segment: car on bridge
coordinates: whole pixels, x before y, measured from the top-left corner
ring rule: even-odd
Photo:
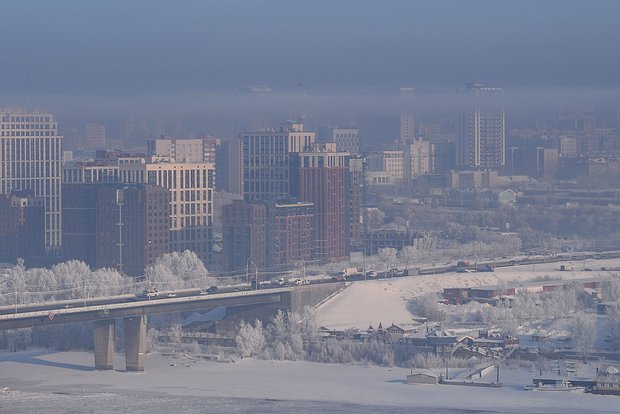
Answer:
[[[376,278],[377,276],[377,272],[374,270],[369,270],[371,271],[366,272],[366,277],[369,278]]]
[[[200,292],[200,295],[204,295],[217,293],[218,289],[218,287],[216,286],[212,286],[208,288],[207,289]]]
[[[143,297],[150,298],[158,297],[159,295],[157,288],[152,288],[150,289],[146,289],[143,291],[141,296]]]

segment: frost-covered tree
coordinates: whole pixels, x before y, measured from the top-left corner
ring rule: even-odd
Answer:
[[[181,253],[175,252],[163,255],[159,257],[153,266],[148,267],[145,271],[146,277],[149,284],[161,290],[168,289],[178,289],[196,287],[200,287],[204,288],[213,283],[213,279],[207,276],[208,272],[203,263],[194,252],[187,250]]]
[[[252,357],[263,350],[265,346],[265,336],[262,323],[260,320],[256,320],[253,327],[251,324],[241,321],[235,340],[238,352],[241,357]]]
[[[381,260],[385,265],[386,267],[386,271],[396,262],[397,254],[397,250],[393,248],[387,247],[385,248],[379,249],[378,253]]]
[[[37,302],[53,300],[63,298],[65,293],[62,288],[59,291],[58,281],[54,272],[49,269],[41,268],[32,268],[25,272],[28,293],[24,292],[23,298],[25,302]]]
[[[75,299],[87,296],[87,292],[86,290],[89,282],[91,282],[91,269],[83,262],[75,260],[65,262],[55,265],[51,269],[55,276],[57,283],[57,287],[59,291],[58,299]]]
[[[301,322],[301,318],[298,314],[286,312],[279,310],[266,327],[266,356],[271,359],[286,360],[296,360],[303,359],[305,356]]]
[[[603,296],[603,300],[606,302],[615,302],[620,304],[620,279],[616,278],[614,279],[610,279],[603,282],[602,290]]]
[[[588,351],[592,346],[594,344],[596,332],[596,327],[593,319],[589,318],[582,313],[578,313],[573,319],[572,327],[573,341],[575,345],[581,354],[585,364],[587,361],[587,357]]]
[[[408,307],[411,312],[416,315],[420,316],[425,317],[432,321],[436,321],[440,322],[444,320],[446,316],[446,313],[440,309],[437,297],[434,293],[414,298],[409,302]]]
[[[103,268],[91,272],[87,285],[87,296],[93,297],[102,296],[118,295],[123,292],[124,278],[119,272],[113,269]]]

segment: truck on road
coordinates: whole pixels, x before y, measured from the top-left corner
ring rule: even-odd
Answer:
[[[355,267],[352,267],[345,269],[343,272],[345,276],[345,277],[349,278],[359,276],[363,275],[362,274],[362,269]]]
[[[463,273],[467,271],[470,264],[469,260],[461,260],[457,262],[456,268],[456,272],[461,273]]]

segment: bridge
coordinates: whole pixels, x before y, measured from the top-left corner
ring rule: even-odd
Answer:
[[[125,358],[127,371],[143,371],[146,345],[146,317],[153,314],[215,309],[221,307],[233,307],[253,305],[267,305],[272,304],[288,309],[292,308],[292,287],[233,292],[205,295],[198,292],[191,293],[187,291],[167,292],[154,296],[123,295],[77,301],[73,300],[15,306],[0,307],[0,330],[56,325],[70,323],[92,321],[93,325],[95,370],[109,370],[113,369],[114,353],[114,336],[116,319],[123,319],[123,325],[125,341]]]

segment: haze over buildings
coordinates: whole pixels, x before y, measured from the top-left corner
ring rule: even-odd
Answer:
[[[358,127],[379,123],[378,116],[411,114],[418,118],[451,105],[453,88],[472,81],[506,85],[510,103],[531,114],[531,106],[581,105],[577,96],[594,103],[593,95],[610,103],[616,120],[617,97],[619,57],[611,52],[620,41],[620,30],[614,18],[620,13],[620,4],[614,1],[471,1],[445,0],[431,3],[402,0],[382,2],[337,1],[285,2],[270,0],[254,4],[192,0],[178,4],[161,0],[128,2],[115,0],[86,5],[74,0],[51,3],[26,0],[11,4],[11,17],[0,29],[0,36],[13,40],[2,49],[8,57],[0,72],[9,81],[0,93],[5,105],[29,107],[35,102],[61,118],[63,128],[83,128],[86,121],[106,125],[106,138],[153,139],[165,133],[189,137],[191,131],[208,131],[220,136],[236,136],[239,131],[276,127],[281,120],[302,113],[308,114],[306,127],[315,131],[314,118],[329,126],[328,118],[358,115]],[[414,111],[402,110],[399,87],[415,87]],[[260,92],[250,92],[253,85],[265,85]],[[159,122],[151,127],[145,124],[144,119]],[[295,58],[283,58],[284,50]],[[44,60],[46,65],[32,64]],[[255,126],[252,119],[262,120]]]
[[[76,381],[70,371],[85,368],[38,354],[13,352],[32,346],[94,347],[95,371],[116,369],[114,351],[122,318],[126,371],[143,370],[148,344],[152,362],[169,373],[178,395],[214,397],[212,386],[188,388],[199,376],[199,360],[234,362],[246,357],[311,362],[309,385],[352,364],[386,366],[381,375],[369,375],[367,396],[356,381],[349,384],[367,405],[343,405],[333,410],[396,411],[434,406],[411,398],[409,382],[431,383],[426,401],[450,394],[446,408],[512,407],[524,378],[546,370],[550,378],[533,378],[534,389],[553,384],[563,391],[589,386],[591,391],[620,393],[620,370],[604,368],[586,385],[587,354],[596,348],[596,359],[612,358],[620,348],[620,282],[613,261],[620,257],[620,31],[620,2],[611,0],[382,0],[227,0],[108,0],[104,2],[20,0],[2,8],[0,86],[0,348],[12,351],[0,364],[19,374],[25,366],[70,373],[51,388],[32,387],[13,378],[0,392],[0,401],[26,402],[22,410],[68,399],[110,403],[110,395],[130,394],[124,385],[137,382],[122,371],[104,377],[120,385],[105,394],[81,384],[77,394],[54,391]],[[254,363],[226,363],[239,380],[222,386],[234,399],[212,403],[220,410],[317,411],[315,401],[293,401],[292,395],[312,396],[296,375],[276,380],[265,373],[290,372]],[[527,406],[541,413],[563,398],[575,410],[607,406],[603,396],[538,393]],[[255,376],[276,394],[273,401],[247,399],[245,384]],[[162,397],[165,389],[132,398],[131,407]],[[138,388],[146,390],[158,381],[147,374]],[[174,401],[163,398],[156,411],[170,411]],[[314,310],[325,305],[329,317],[316,320]],[[500,382],[501,371],[518,371],[508,382]],[[578,277],[577,266],[587,281],[558,282]],[[351,378],[335,375],[331,382],[345,384]],[[498,375],[492,383],[483,378],[494,368]],[[511,278],[520,283],[482,286]],[[81,322],[60,331],[52,325]],[[561,357],[549,365],[548,356],[561,351]],[[216,373],[207,384],[223,385]],[[559,274],[534,275],[534,268]],[[325,394],[342,398],[340,388]]]

